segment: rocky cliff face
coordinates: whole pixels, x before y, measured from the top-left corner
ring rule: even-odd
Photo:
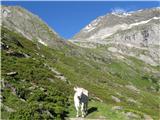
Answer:
[[[42,44],[46,46],[56,47],[60,47],[64,45],[65,43],[65,41],[61,40],[63,39],[59,37],[59,35],[40,19],[38,16],[34,15],[30,12],[26,10],[25,9],[18,6],[2,6],[1,12],[2,14],[2,25],[8,28],[9,29],[20,33],[27,38],[32,41],[37,41]]]
[[[93,21],[79,32],[78,34],[73,37],[73,40],[69,40],[72,42],[83,47],[88,47],[95,48],[98,46],[108,46],[107,48],[110,52],[117,53],[124,55],[133,56],[144,61],[145,62],[155,66],[159,64],[159,56],[158,52],[160,52],[159,50],[160,42],[160,33],[159,35],[160,27],[160,8],[155,8],[151,9],[141,10],[135,12],[123,13],[113,13],[102,16]]]

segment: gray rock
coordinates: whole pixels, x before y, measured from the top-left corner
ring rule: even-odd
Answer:
[[[153,120],[153,118],[149,115],[144,115],[144,120]]]
[[[140,90],[134,86],[132,85],[126,85],[125,87],[129,89],[138,93],[140,93]]]
[[[19,52],[8,50],[10,51],[6,51],[6,54],[12,56],[19,57],[17,58],[21,58],[28,57],[26,58],[30,57],[26,54]]]
[[[137,103],[137,101],[132,98],[128,98],[127,101],[133,103]]]
[[[0,103],[1,104],[1,108],[2,106],[6,111],[11,112],[15,112],[15,110],[7,106],[2,103]]]
[[[6,75],[11,76],[17,75],[19,73],[15,71],[7,73],[6,74]]]
[[[120,102],[122,101],[118,98],[114,96],[111,96],[112,100],[116,102]]]
[[[141,119],[141,116],[138,115],[132,112],[128,112],[124,114],[126,115],[126,116],[129,120],[134,119]]]
[[[10,47],[2,42],[1,43],[1,47],[0,45],[1,48],[0,49],[4,50],[8,50],[9,48]]]
[[[112,110],[123,110],[123,107],[121,106],[116,106],[112,107]]]

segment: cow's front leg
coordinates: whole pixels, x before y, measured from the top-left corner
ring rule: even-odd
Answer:
[[[76,111],[77,111],[76,117],[79,117],[79,107],[76,107]]]
[[[77,111],[77,113],[76,117],[79,117],[79,111]]]

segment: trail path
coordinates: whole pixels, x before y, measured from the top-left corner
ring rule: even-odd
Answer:
[[[94,119],[88,118],[70,118],[66,120],[106,120],[106,117],[105,119],[103,118]]]

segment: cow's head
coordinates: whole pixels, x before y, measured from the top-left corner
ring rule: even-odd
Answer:
[[[74,87],[74,91],[75,91],[78,98],[81,99],[81,97],[83,93],[83,92],[82,88],[76,87]]]

